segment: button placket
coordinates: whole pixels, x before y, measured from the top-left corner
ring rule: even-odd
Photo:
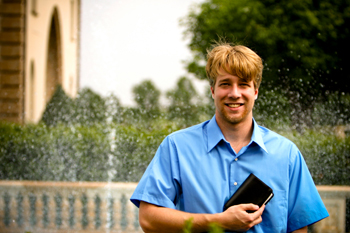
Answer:
[[[236,192],[238,185],[237,174],[238,170],[236,169],[240,169],[238,167],[237,161],[238,163],[238,157],[234,158],[230,165],[230,175],[231,173],[230,178],[231,176],[230,183],[230,187],[231,193],[232,193]]]

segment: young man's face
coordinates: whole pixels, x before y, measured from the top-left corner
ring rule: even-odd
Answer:
[[[211,88],[212,95],[216,108],[216,118],[219,123],[228,124],[238,124],[244,122],[251,122],[252,118],[252,111],[256,97],[257,98],[258,93],[258,89],[255,88],[253,81],[247,82],[240,78],[236,76],[231,75],[221,70],[220,74],[217,76],[215,86]]]

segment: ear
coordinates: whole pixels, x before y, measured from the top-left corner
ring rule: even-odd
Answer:
[[[212,98],[214,99],[214,89],[211,85],[210,89],[211,89]]]
[[[256,89],[255,92],[255,101],[258,97],[258,89]]]

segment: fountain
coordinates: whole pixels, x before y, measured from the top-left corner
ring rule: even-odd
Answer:
[[[137,183],[164,137],[174,131],[210,118],[213,114],[213,107],[208,89],[204,96],[195,95],[192,83],[182,76],[174,90],[167,91],[171,106],[151,106],[147,109],[141,104],[135,107],[126,107],[121,105],[116,96],[103,97],[88,89],[80,90],[76,98],[72,98],[66,94],[62,88],[57,88],[43,115],[42,121],[37,124],[20,125],[0,122],[0,233],[16,231],[37,232],[61,231],[68,232],[141,232],[138,220],[138,211],[128,200]],[[327,92],[315,97],[306,91],[301,94],[289,86],[284,91],[270,83],[263,83],[255,106],[254,115],[258,123],[274,130],[295,142],[302,151],[320,193],[332,217],[314,225],[313,232],[350,232],[350,169],[350,134],[350,95],[345,89],[332,92]],[[296,87],[312,86],[316,81],[309,80],[315,70],[309,70],[305,76],[289,74],[293,71],[287,66],[277,70],[276,84],[282,80],[287,85],[291,76],[295,77]],[[200,75],[204,73],[200,68],[201,61],[189,64],[189,70]],[[309,98],[310,107],[306,108],[300,103],[303,98]],[[1,85],[7,86],[18,85],[8,80],[2,81]],[[271,75],[274,69],[266,64],[266,74]],[[278,63],[287,63],[284,59],[274,57]],[[147,93],[158,93],[155,89],[145,89]],[[287,54],[289,58],[294,57],[295,49]],[[260,33],[259,38],[273,38]],[[248,14],[250,7],[243,7],[243,11]],[[201,50],[192,43],[195,52]],[[312,38],[319,38],[324,35],[312,35]],[[209,10],[219,10],[214,5]],[[195,59],[200,58],[200,54],[196,54]],[[342,70],[335,68],[336,74]],[[35,74],[34,68],[29,73]],[[58,14],[55,10],[55,21]],[[195,36],[203,34],[196,32]],[[199,40],[204,45],[205,40]],[[29,98],[35,98],[32,93]],[[155,108],[157,113],[151,113]],[[189,96],[180,96],[184,93]],[[300,111],[301,107],[307,110]],[[332,81],[329,85],[337,83]],[[262,33],[267,31],[258,30]]]

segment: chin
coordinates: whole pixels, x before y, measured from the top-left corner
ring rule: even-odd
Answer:
[[[237,124],[244,122],[248,117],[248,115],[246,114],[238,116],[230,116],[225,114],[224,117],[225,119],[228,123],[236,125]]]

